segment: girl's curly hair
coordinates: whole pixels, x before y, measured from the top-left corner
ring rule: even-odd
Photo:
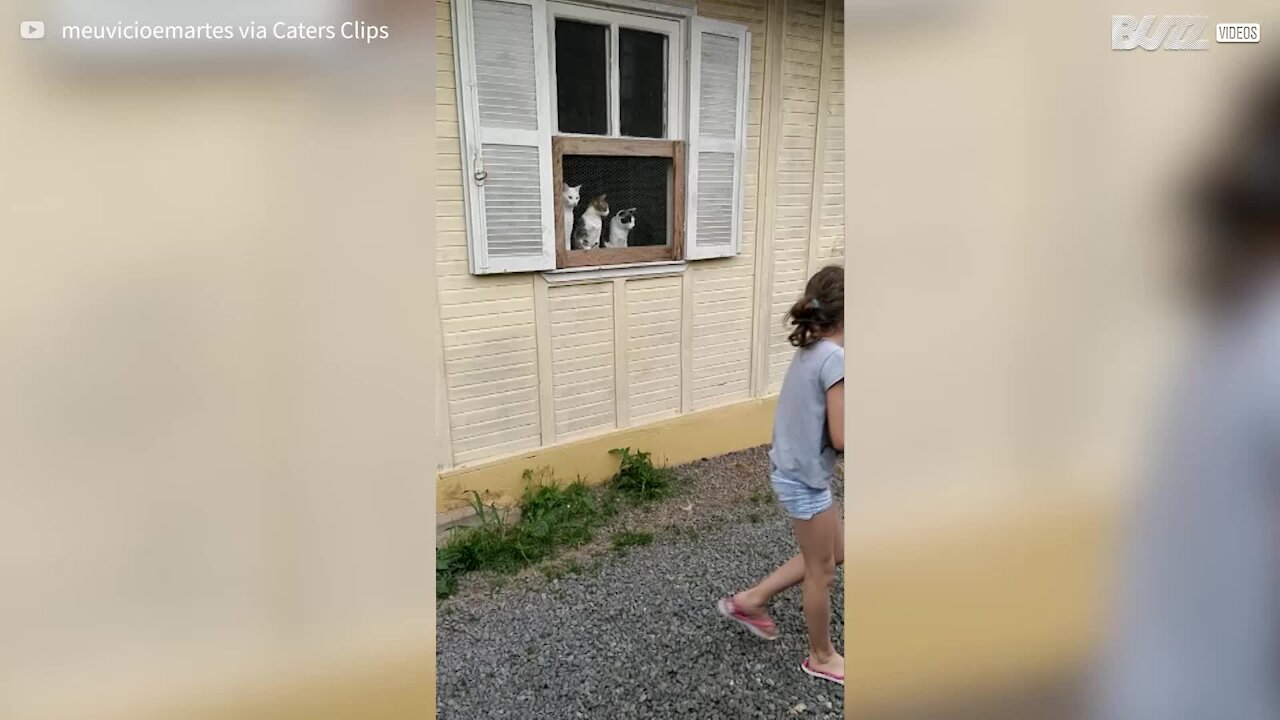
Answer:
[[[826,335],[843,326],[844,312],[843,298],[844,280],[843,266],[831,265],[820,270],[808,281],[804,293],[787,314],[786,318],[794,327],[788,338],[793,346],[803,348],[810,346]]]
[[[1248,95],[1222,147],[1217,149],[1209,169],[1191,184],[1191,208],[1197,212],[1198,288],[1211,307],[1226,309],[1235,304],[1251,279],[1267,269],[1267,260],[1280,254],[1280,62],[1276,58],[1262,73]]]

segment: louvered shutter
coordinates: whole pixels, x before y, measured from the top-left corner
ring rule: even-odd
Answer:
[[[453,9],[461,122],[471,272],[478,274],[544,270],[555,268],[549,86],[545,0],[454,0]]]
[[[688,206],[688,258],[698,259],[732,256],[738,253],[741,243],[742,203],[742,180],[745,151],[749,71],[750,33],[744,26],[696,17],[692,25],[689,148],[688,168],[690,195]]]

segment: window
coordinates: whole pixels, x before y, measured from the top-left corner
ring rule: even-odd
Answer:
[[[557,126],[562,132],[607,135],[609,131],[608,37],[610,27],[561,19],[555,23],[555,58],[557,98]]]
[[[473,273],[514,272],[731,256],[738,251],[741,219],[741,178],[745,135],[749,34],[740,26],[695,18],[683,18],[540,0],[453,0],[462,144],[471,264]]]
[[[684,150],[674,148],[682,136],[678,104],[683,31],[678,21],[561,3],[549,3],[553,62],[550,69],[556,101],[553,147],[554,186],[563,188],[569,200],[559,210],[557,221],[557,268],[579,267],[680,259],[682,252],[683,222],[677,230],[672,210],[684,204]],[[608,208],[603,217],[597,217],[601,208]],[[640,139],[666,142],[636,142]]]
[[[556,134],[585,134],[618,137],[679,139],[682,133],[679,120],[680,74],[684,34],[680,22],[634,14],[559,3],[549,3],[555,60],[550,69],[556,97]]]
[[[570,186],[580,200],[572,211],[566,205],[557,221],[557,232],[563,239],[557,250],[557,266],[563,268],[682,259],[684,228],[685,147],[681,141],[635,140],[619,141],[607,138],[559,136],[553,139],[554,187]],[[585,248],[584,235],[599,234],[593,243],[599,247]]]

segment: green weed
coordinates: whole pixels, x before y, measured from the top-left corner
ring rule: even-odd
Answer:
[[[481,570],[509,575],[551,557],[562,548],[580,546],[592,540],[595,530],[617,512],[619,499],[629,500],[633,504],[644,504],[669,496],[673,490],[674,472],[652,465],[649,454],[625,449],[610,451],[621,459],[619,473],[600,491],[591,490],[581,477],[566,486],[558,483],[550,469],[526,470],[523,475],[525,483],[519,503],[520,518],[512,522],[509,513],[483,500],[479,493],[472,491],[468,502],[476,515],[475,525],[453,530],[437,550],[436,563],[437,600],[456,593],[460,575]],[[598,571],[598,566],[583,567],[576,561],[563,566],[548,566],[541,571],[551,580],[569,573]],[[652,542],[652,536],[642,533],[615,535],[615,549]]]
[[[644,504],[669,497],[674,491],[674,474],[670,469],[657,467],[652,463],[650,452],[634,451],[629,448],[619,448],[609,451],[620,458],[620,467],[618,472],[610,482],[610,487],[636,504]]]
[[[466,573],[482,570],[511,574],[551,556],[560,548],[577,546],[590,541],[594,531],[613,511],[599,494],[592,492],[581,479],[566,486],[557,485],[549,471],[525,471],[526,484],[520,500],[520,519],[512,522],[508,514],[491,503],[485,503],[479,493],[472,491],[469,502],[476,515],[476,525],[454,530],[437,551],[437,599],[445,599],[457,591],[457,578]]]

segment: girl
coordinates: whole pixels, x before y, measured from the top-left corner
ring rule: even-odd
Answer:
[[[789,517],[801,552],[753,587],[718,601],[719,612],[765,640],[775,640],[778,631],[765,609],[774,595],[803,581],[803,608],[809,639],[809,653],[800,668],[811,676],[844,684],[844,659],[833,646],[830,631],[830,594],[835,567],[844,560],[840,509],[834,505],[830,488],[838,454],[844,451],[843,267],[829,265],[810,278],[804,293],[787,315],[794,328],[788,340],[799,349],[786,374],[777,405],[770,458],[772,488]]]
[[[1245,114],[1228,131],[1190,205],[1200,221],[1198,252],[1204,332],[1183,373],[1175,382],[1126,544],[1095,702],[1100,720],[1197,720],[1201,718],[1264,720],[1280,717],[1280,517],[1280,165],[1280,67],[1272,67],[1249,94]]]

